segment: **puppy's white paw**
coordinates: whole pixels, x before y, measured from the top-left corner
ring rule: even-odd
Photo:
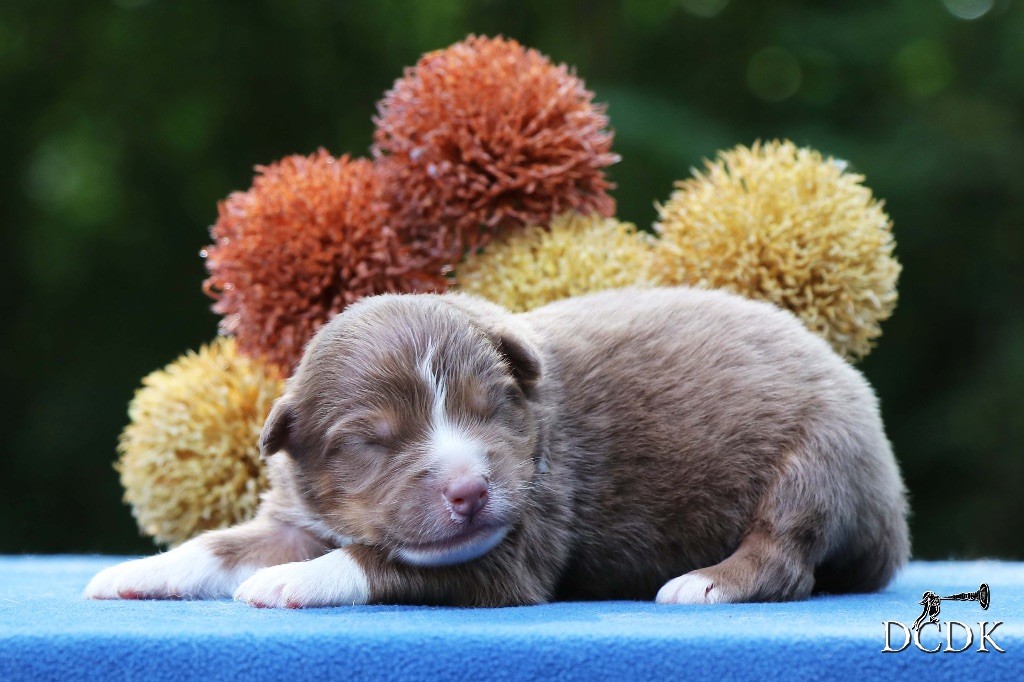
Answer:
[[[675,578],[666,583],[659,591],[656,597],[656,602],[662,604],[712,604],[730,601],[719,586],[715,584],[713,580],[703,575],[699,571],[694,571]]]
[[[318,558],[303,562],[289,563],[260,570],[239,586],[234,595],[235,599],[256,607],[267,608],[299,608],[366,604],[370,596],[369,585],[366,574],[346,550],[338,549]]]
[[[227,569],[221,560],[210,551],[201,537],[162,554],[122,563],[103,570],[93,578],[83,592],[83,596],[90,599],[200,599],[230,596],[239,583],[256,569],[249,567],[238,567]]]

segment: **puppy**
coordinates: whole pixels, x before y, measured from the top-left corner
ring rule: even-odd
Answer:
[[[267,420],[260,441],[273,483],[255,519],[231,529],[208,532],[168,552],[105,569],[84,590],[90,598],[234,598],[259,607],[303,607],[379,603],[497,606],[535,604],[554,599],[648,599],[681,604],[804,599],[813,591],[873,591],[884,587],[909,556],[904,487],[879,416],[877,401],[865,379],[787,311],[718,291],[666,288],[612,291],[570,299],[516,316],[486,301],[462,295],[385,295],[364,299],[336,317],[318,332]]]

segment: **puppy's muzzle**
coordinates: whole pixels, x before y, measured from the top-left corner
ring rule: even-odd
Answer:
[[[485,477],[478,474],[460,476],[450,481],[443,489],[442,494],[446,508],[450,511],[454,520],[462,522],[470,519],[484,509],[487,503],[489,495],[489,485]]]

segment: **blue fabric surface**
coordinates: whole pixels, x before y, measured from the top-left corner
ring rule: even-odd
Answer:
[[[668,607],[634,602],[565,603],[505,609],[469,609],[373,606],[294,611],[254,609],[234,602],[90,602],[78,595],[94,572],[121,559],[111,557],[0,557],[0,680],[43,679],[319,679],[469,679],[478,682],[512,679],[646,679],[885,678],[916,676],[920,680],[955,679],[1024,679],[1024,563],[913,563],[887,591],[873,595],[818,597],[803,603]],[[925,654],[911,646],[900,654],[883,654],[883,620],[898,620],[910,625],[920,612],[921,593],[928,589],[943,595],[976,590],[981,581],[990,584],[992,599],[988,612],[972,602],[943,602],[941,617],[974,625],[976,644],[963,653]],[[1003,621],[992,637],[1007,653],[977,654],[978,621]],[[930,647],[939,641],[933,626],[923,640]],[[902,634],[894,628],[894,645],[902,643]]]

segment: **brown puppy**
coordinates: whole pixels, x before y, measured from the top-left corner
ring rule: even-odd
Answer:
[[[257,606],[318,606],[367,602],[502,606],[562,599],[652,599],[671,604],[805,599],[812,591],[868,591],[883,588],[906,560],[909,550],[904,488],[880,420],[876,398],[864,378],[786,311],[721,292],[674,289],[612,291],[566,300],[518,316],[467,295],[388,295],[365,299],[330,321],[314,338],[263,429],[262,444],[273,482],[256,519],[234,528],[205,534],[166,553],[113,567],[98,574],[85,591],[92,598],[194,598],[230,596]]]

